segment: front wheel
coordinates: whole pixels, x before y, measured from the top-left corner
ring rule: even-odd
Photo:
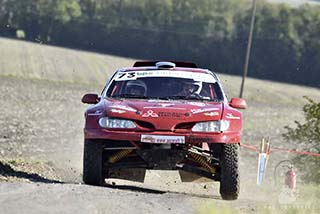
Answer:
[[[221,197],[225,200],[235,200],[238,198],[240,187],[239,171],[238,167],[239,151],[239,145],[237,144],[223,144],[222,146],[220,163],[221,161],[221,172],[220,191]]]
[[[92,140],[85,140],[84,145],[83,167],[83,180],[85,184],[94,185],[98,186],[103,184],[104,180],[103,173],[103,162],[102,160],[103,146],[101,142]]]

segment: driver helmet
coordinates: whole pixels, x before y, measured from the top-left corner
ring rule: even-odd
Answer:
[[[137,95],[141,95],[146,96],[147,92],[147,87],[145,83],[141,80],[130,80],[132,81],[128,81],[126,85],[126,93],[131,94]]]
[[[202,90],[202,86],[201,82],[197,81],[193,81],[193,80],[191,81],[183,81],[182,84],[182,89],[183,91],[191,94],[196,93],[196,94],[200,94],[201,88]]]

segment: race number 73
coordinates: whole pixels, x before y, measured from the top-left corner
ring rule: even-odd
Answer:
[[[119,81],[128,80],[132,80],[136,79],[136,72],[121,72],[117,74],[116,80]]]

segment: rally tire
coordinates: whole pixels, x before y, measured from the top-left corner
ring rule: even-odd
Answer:
[[[239,194],[240,186],[240,182],[238,165],[239,153],[239,145],[237,144],[223,144],[221,154],[221,175],[220,188],[220,192],[222,199],[227,200],[235,200],[238,198]]]
[[[103,162],[102,160],[103,146],[101,142],[92,140],[85,140],[84,145],[83,167],[83,180],[85,184],[93,185],[98,186],[102,185],[104,183],[103,170]]]

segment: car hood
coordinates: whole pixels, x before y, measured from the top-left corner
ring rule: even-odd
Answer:
[[[147,122],[152,124],[156,130],[172,130],[180,124],[195,123],[195,122],[215,120],[220,120],[223,113],[223,102],[203,102],[195,101],[175,100],[171,101],[147,100],[125,100],[105,99],[105,105],[106,115],[110,117],[130,119],[130,120]]]

